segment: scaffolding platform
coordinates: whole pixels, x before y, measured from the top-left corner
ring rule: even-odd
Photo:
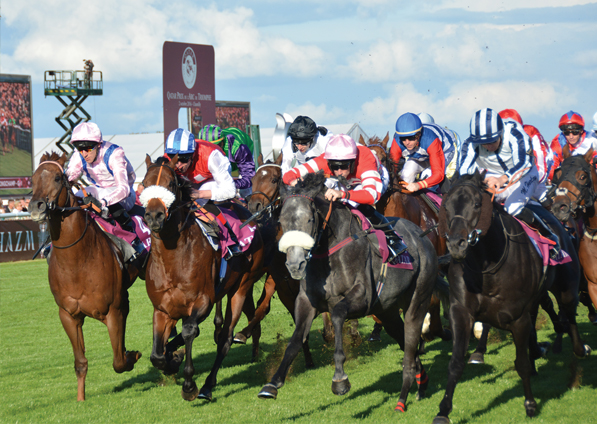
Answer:
[[[103,76],[101,71],[93,71],[88,78],[88,72],[84,70],[66,70],[58,71],[50,70],[44,72],[44,92],[45,96],[88,96],[103,95]]]

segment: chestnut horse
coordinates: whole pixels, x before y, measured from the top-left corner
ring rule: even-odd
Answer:
[[[113,368],[118,373],[132,370],[141,356],[141,352],[125,350],[125,335],[126,321],[129,310],[128,289],[137,277],[138,269],[131,267],[123,271],[123,256],[113,243],[89,216],[89,212],[81,207],[73,194],[63,167],[68,159],[65,154],[59,156],[55,153],[45,153],[41,158],[40,163],[33,176],[33,192],[29,207],[32,219],[37,222],[47,221],[52,242],[52,252],[48,260],[48,278],[51,290],[59,309],[60,320],[71,342],[75,360],[75,370],[78,382],[77,401],[85,401],[85,380],[88,368],[82,329],[85,317],[91,317],[104,323],[107,327],[113,351]]]
[[[431,241],[439,258],[447,253],[445,240],[440,236],[436,229],[438,220],[437,212],[424,200],[420,194],[414,194],[405,190],[401,187],[395,164],[389,158],[387,144],[389,140],[389,133],[382,139],[376,136],[371,137],[366,144],[361,134],[359,143],[369,148],[386,168],[390,174],[390,183],[387,190],[376,204],[377,211],[388,217],[398,217],[407,219],[419,226]],[[425,341],[432,341],[436,336],[445,341],[451,340],[451,331],[443,328],[440,315],[441,300],[437,295],[442,295],[447,308],[447,293],[439,293],[433,295],[430,303],[429,310],[422,336]],[[381,331],[378,320],[375,331]],[[376,339],[374,333],[371,337]]]
[[[597,307],[597,197],[597,174],[592,162],[593,149],[589,150],[584,156],[569,156],[569,148],[564,148],[564,161],[554,174],[553,185],[555,189],[551,209],[555,216],[562,222],[567,222],[572,218],[581,220],[583,228],[580,234],[579,257],[586,281],[581,282],[581,300],[589,309],[589,318],[592,323],[597,325],[597,315],[594,308]],[[588,301],[586,293],[582,290],[587,291],[592,303]],[[584,288],[582,283],[587,283]]]
[[[213,388],[217,382],[217,373],[231,346],[234,328],[240,317],[247,294],[263,273],[264,248],[260,232],[254,226],[254,238],[248,251],[227,261],[225,275],[221,279],[222,265],[221,252],[214,250],[196,222],[191,206],[191,186],[188,180],[178,176],[174,170],[179,156],[175,155],[170,162],[167,158],[160,158],[154,163],[146,156],[147,172],[143,181],[144,191],[141,198],[146,205],[145,219],[151,231],[152,247],[146,270],[146,286],[148,295],[154,306],[152,364],[166,373],[176,373],[186,355],[182,393],[183,399],[190,401],[198,397],[211,401]],[[217,340],[217,355],[212,369],[200,391],[193,379],[194,369],[192,354],[192,345],[199,332],[199,324],[208,317],[214,304],[227,295],[228,299],[223,328]],[[167,344],[168,337],[179,319],[183,322],[181,334]],[[184,343],[184,353],[175,350]]]

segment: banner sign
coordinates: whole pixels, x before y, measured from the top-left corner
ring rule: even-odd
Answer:
[[[25,260],[30,260],[48,235],[48,232],[41,232],[39,224],[29,219],[0,221],[0,262],[7,262]]]
[[[171,131],[179,127],[179,109],[184,108],[194,108],[196,115],[196,120],[202,125],[216,122],[215,103],[215,55],[213,46],[173,42],[165,42],[163,46],[163,99],[164,121],[164,142]]]

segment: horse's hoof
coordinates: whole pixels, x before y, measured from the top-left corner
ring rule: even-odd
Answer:
[[[593,324],[593,325],[597,325],[597,314],[589,314],[588,316],[589,322]]]
[[[340,381],[333,381],[332,384],[332,392],[337,395],[343,395],[349,392],[351,388],[351,385],[348,378],[345,379]]]
[[[196,385],[194,383],[192,390],[189,392],[185,392],[184,388],[182,389],[181,394],[183,399],[187,401],[192,401],[196,399],[198,395],[198,389]]]
[[[406,406],[403,401],[398,401],[398,402],[394,410],[394,411],[399,412],[406,412]]]
[[[379,333],[371,333],[371,334],[367,340],[369,342],[379,342],[381,341],[381,337]]]
[[[233,339],[233,343],[238,344],[246,344],[247,338],[245,335],[239,332],[240,333],[235,334],[234,338]]]
[[[198,395],[198,398],[209,401],[213,400],[212,399],[212,392],[204,386],[203,386],[201,390]]]
[[[446,328],[443,331],[442,341],[451,341],[452,339],[452,332],[450,329]]]
[[[276,387],[272,384],[268,382],[261,390],[257,396],[261,399],[276,399],[278,391]]]
[[[532,418],[535,414],[535,410],[536,412],[537,405],[535,401],[530,401],[526,400],[524,403],[525,408],[527,416],[530,418]]]
[[[479,352],[474,352],[470,357],[468,363],[471,364],[484,364],[484,354]]]
[[[424,389],[419,389],[416,396],[416,400],[419,401],[425,398],[426,396],[426,390]]]
[[[584,346],[584,355],[579,357],[580,358],[585,358],[589,356],[591,354],[592,350],[590,346],[586,344]]]
[[[450,421],[448,417],[440,416],[439,415],[435,417],[432,423],[433,424],[450,424]]]

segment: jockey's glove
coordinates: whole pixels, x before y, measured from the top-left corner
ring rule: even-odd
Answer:
[[[87,196],[83,198],[83,202],[86,206],[87,205],[91,204],[91,208],[96,212],[99,214],[101,214],[103,207],[103,206],[100,200],[91,195],[87,195]]]

